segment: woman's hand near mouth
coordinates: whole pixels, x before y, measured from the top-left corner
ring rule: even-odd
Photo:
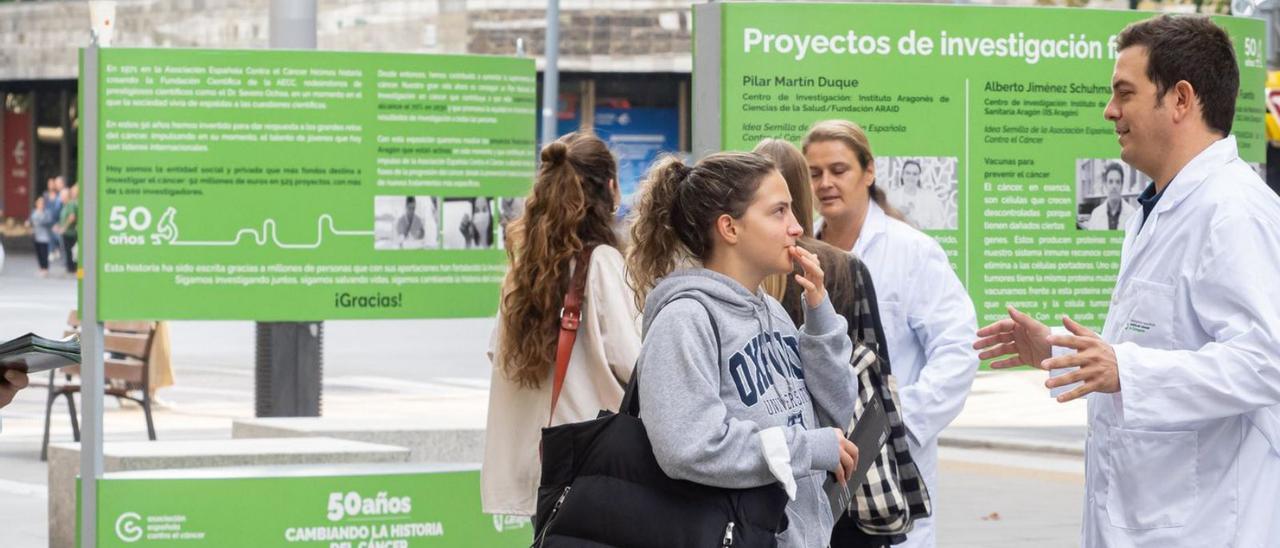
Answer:
[[[800,266],[802,273],[794,275],[797,282],[804,290],[804,296],[808,308],[815,308],[822,303],[826,296],[826,292],[824,284],[824,274],[820,266],[816,255],[793,244],[788,249],[793,260]]]

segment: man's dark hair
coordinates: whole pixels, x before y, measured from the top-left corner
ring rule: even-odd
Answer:
[[[1228,136],[1232,128],[1239,83],[1239,71],[1232,44],[1226,31],[1211,21],[1208,16],[1171,15],[1165,14],[1128,25],[1117,37],[1117,51],[1136,46],[1146,46],[1148,54],[1147,76],[1157,87],[1157,101],[1180,81],[1186,80],[1195,91],[1199,99],[1205,121],[1207,126]]]
[[[416,198],[413,196],[407,196],[405,201],[406,205],[416,205]]]
[[[1123,184],[1125,177],[1124,169],[1118,164],[1114,162],[1108,162],[1104,168],[1104,182],[1106,176],[1109,172],[1113,171],[1117,172],[1120,177],[1121,183]]]

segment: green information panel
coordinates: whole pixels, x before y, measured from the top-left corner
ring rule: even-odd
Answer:
[[[494,314],[505,262],[502,227],[520,207],[535,170],[535,70],[533,60],[496,57],[294,51],[102,49],[96,75],[99,87],[98,168],[100,319],[178,319],[313,320],[351,318],[477,317]]]
[[[532,541],[532,525],[528,518],[484,515],[480,510],[478,469],[433,472],[413,472],[360,475],[318,475],[311,473],[289,477],[239,477],[222,475],[181,479],[157,477],[164,473],[184,473],[180,471],[122,474],[128,478],[99,480],[98,546],[151,548],[244,547],[400,548],[423,547],[527,547]]]
[[[877,182],[909,220],[939,240],[974,300],[981,325],[1005,316],[1004,305],[1013,304],[1045,321],[1065,312],[1087,325],[1101,326],[1118,269],[1123,224],[1149,179],[1121,161],[1113,126],[1102,114],[1109,99],[1115,36],[1129,23],[1152,15],[1138,12],[1043,8],[1004,8],[924,5],[716,3],[696,8],[694,150],[749,149],[766,136],[800,142],[809,124],[829,117],[853,120],[867,130],[876,159]],[[1223,17],[1214,19],[1230,32],[1240,64],[1241,88],[1234,127],[1242,158],[1260,170],[1265,159],[1264,122],[1265,47],[1263,21]],[[1118,230],[1105,202],[1117,179],[1124,204]]]

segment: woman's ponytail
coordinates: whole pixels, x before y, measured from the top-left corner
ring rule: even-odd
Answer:
[[[717,219],[726,214],[735,219],[741,218],[754,198],[759,185],[766,175],[776,171],[774,162],[756,153],[724,152],[707,156],[694,166],[689,166],[677,157],[668,156],[656,163],[647,176],[632,219],[632,247],[627,259],[631,286],[641,309],[649,291],[679,264],[693,260],[704,261],[710,257],[716,240],[712,228]]]
[[[673,209],[677,206],[678,187],[689,175],[691,169],[678,156],[667,156],[662,158],[649,170],[632,214],[631,231],[631,243],[627,257],[627,268],[638,309],[643,309],[646,296],[659,279],[672,271],[679,256],[688,256],[688,250],[684,248],[673,225]]]

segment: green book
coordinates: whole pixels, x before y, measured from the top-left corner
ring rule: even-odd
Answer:
[[[0,344],[0,370],[15,369],[29,374],[79,364],[80,360],[80,344],[78,335],[73,335],[65,339],[48,339],[29,333]]]

